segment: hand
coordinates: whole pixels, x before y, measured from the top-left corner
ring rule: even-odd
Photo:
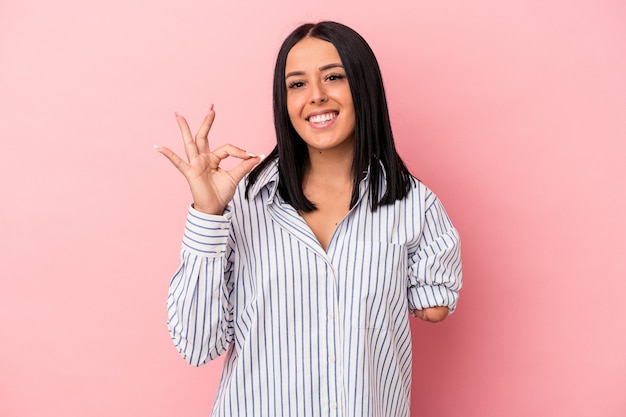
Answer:
[[[238,183],[262,160],[263,156],[257,156],[232,145],[228,144],[211,151],[209,147],[208,134],[215,117],[215,113],[212,105],[194,139],[185,118],[176,113],[176,119],[181,132],[188,161],[186,162],[168,148],[155,146],[155,149],[169,159],[172,163],[185,177],[191,190],[195,209],[210,214],[222,215],[227,205],[233,197]],[[242,159],[241,163],[228,172],[219,167],[220,162],[230,156]]]
[[[421,310],[417,309],[413,310],[414,315],[422,320],[433,323],[439,322],[443,320],[448,316],[449,312],[448,307],[444,306],[439,306],[435,307],[426,308]]]

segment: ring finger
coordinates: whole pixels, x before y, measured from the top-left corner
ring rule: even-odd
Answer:
[[[189,161],[195,158],[198,154],[198,149],[194,140],[191,132],[187,122],[185,118],[177,113],[175,113],[176,118],[179,128],[181,132],[185,150],[185,152]]]

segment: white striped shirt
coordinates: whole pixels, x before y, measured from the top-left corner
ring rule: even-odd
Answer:
[[[223,216],[207,215],[190,208],[182,245],[180,266],[171,280],[168,302],[168,326],[176,348],[190,364],[198,366],[227,352],[224,367],[212,413],[213,417],[272,416],[314,417],[321,416],[409,417],[410,413],[411,365],[412,352],[408,310],[444,305],[454,310],[462,280],[459,237],[437,197],[425,186],[416,180],[406,198],[371,212],[367,196],[367,178],[360,183],[360,199],[338,226],[325,252],[301,216],[277,192],[278,169],[273,163],[258,178],[246,201],[244,180]]]

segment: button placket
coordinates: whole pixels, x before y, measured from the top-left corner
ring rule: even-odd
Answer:
[[[328,336],[327,366],[329,373],[333,375],[333,380],[331,383],[333,389],[329,391],[330,395],[328,404],[329,410],[332,416],[337,416],[341,414],[339,408],[338,403],[342,390],[342,380],[341,371],[337,366],[336,360],[337,350],[337,345],[339,341],[339,331],[336,312],[338,311],[337,296],[337,287],[336,272],[333,266],[329,265],[329,271],[327,285],[327,295],[326,302],[328,307],[326,312]]]

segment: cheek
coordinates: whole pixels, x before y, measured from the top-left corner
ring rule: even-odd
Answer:
[[[288,95],[287,98],[287,110],[289,115],[292,120],[297,117],[300,113],[300,106],[297,99],[292,96]]]
[[[294,113],[292,109],[288,107],[288,113],[291,124],[295,127],[297,124],[299,120],[296,113]]]

